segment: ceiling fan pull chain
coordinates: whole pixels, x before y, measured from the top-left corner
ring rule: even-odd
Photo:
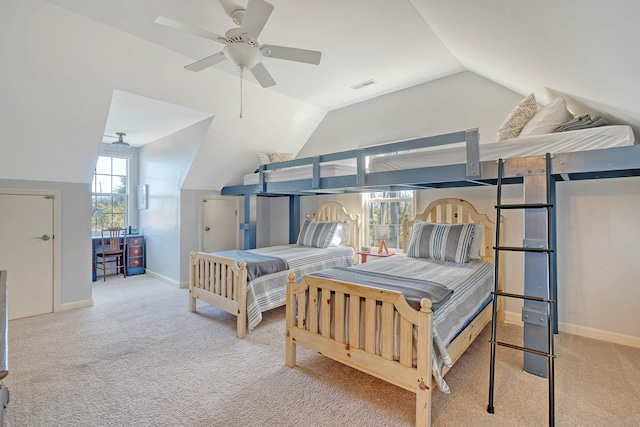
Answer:
[[[243,71],[244,67],[240,67],[240,117],[242,120],[243,116]]]

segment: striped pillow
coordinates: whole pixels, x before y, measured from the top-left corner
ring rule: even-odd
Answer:
[[[412,237],[408,247],[407,256],[417,258],[428,258],[436,260],[464,263],[469,261],[470,249],[475,229],[475,224],[440,224],[415,221],[413,225]]]
[[[327,248],[331,242],[336,233],[338,222],[321,222],[305,219],[302,226],[297,240],[297,244],[303,246],[308,246],[320,248]]]

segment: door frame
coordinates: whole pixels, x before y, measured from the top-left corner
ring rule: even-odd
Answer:
[[[20,189],[10,189],[0,188],[0,195],[25,196],[34,196],[53,197],[53,262],[52,268],[53,272],[52,282],[53,286],[53,304],[52,311],[57,312],[62,311],[62,306],[60,297],[61,293],[60,289],[61,279],[61,267],[60,263],[61,255],[61,217],[60,213],[61,195],[61,190],[42,190]]]
[[[240,197],[234,196],[208,195],[204,195],[200,197],[200,205],[199,214],[200,218],[199,223],[199,251],[203,251],[204,245],[204,219],[205,215],[204,212],[204,200],[224,200],[226,201],[231,200],[235,200],[236,218],[236,248],[239,248],[240,242]]]

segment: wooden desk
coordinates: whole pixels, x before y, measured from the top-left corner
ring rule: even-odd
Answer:
[[[146,260],[145,249],[145,239],[143,235],[127,235],[127,249],[125,255],[125,263],[127,272],[127,276],[131,276],[145,273]],[[92,281],[96,281],[96,252],[101,251],[102,239],[99,235],[92,238]]]
[[[375,257],[384,258],[395,255],[393,252],[386,252],[378,253],[378,249],[370,249],[370,251],[366,252],[359,252],[357,253],[361,255],[361,263],[366,263],[367,261],[367,257]]]

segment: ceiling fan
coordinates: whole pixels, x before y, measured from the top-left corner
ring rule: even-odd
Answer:
[[[117,140],[110,143],[113,147],[114,146],[122,148],[127,147],[131,147],[131,146],[128,142],[124,141],[123,137],[126,136],[126,133],[120,132],[116,132],[117,136],[107,135],[103,135],[104,137],[113,138],[117,138]]]
[[[258,38],[275,6],[263,0],[249,0],[246,9],[240,7],[226,0],[220,0],[221,5],[239,27],[228,30],[224,36],[162,16],[156,18],[155,23],[190,33],[221,43],[225,45],[222,51],[185,66],[185,69],[196,72],[215,65],[226,59],[239,68],[241,77],[244,70],[250,70],[263,89],[277,84],[260,60],[264,57],[273,58],[318,65],[321,58],[321,52],[303,49],[272,45],[262,45],[258,42]]]

